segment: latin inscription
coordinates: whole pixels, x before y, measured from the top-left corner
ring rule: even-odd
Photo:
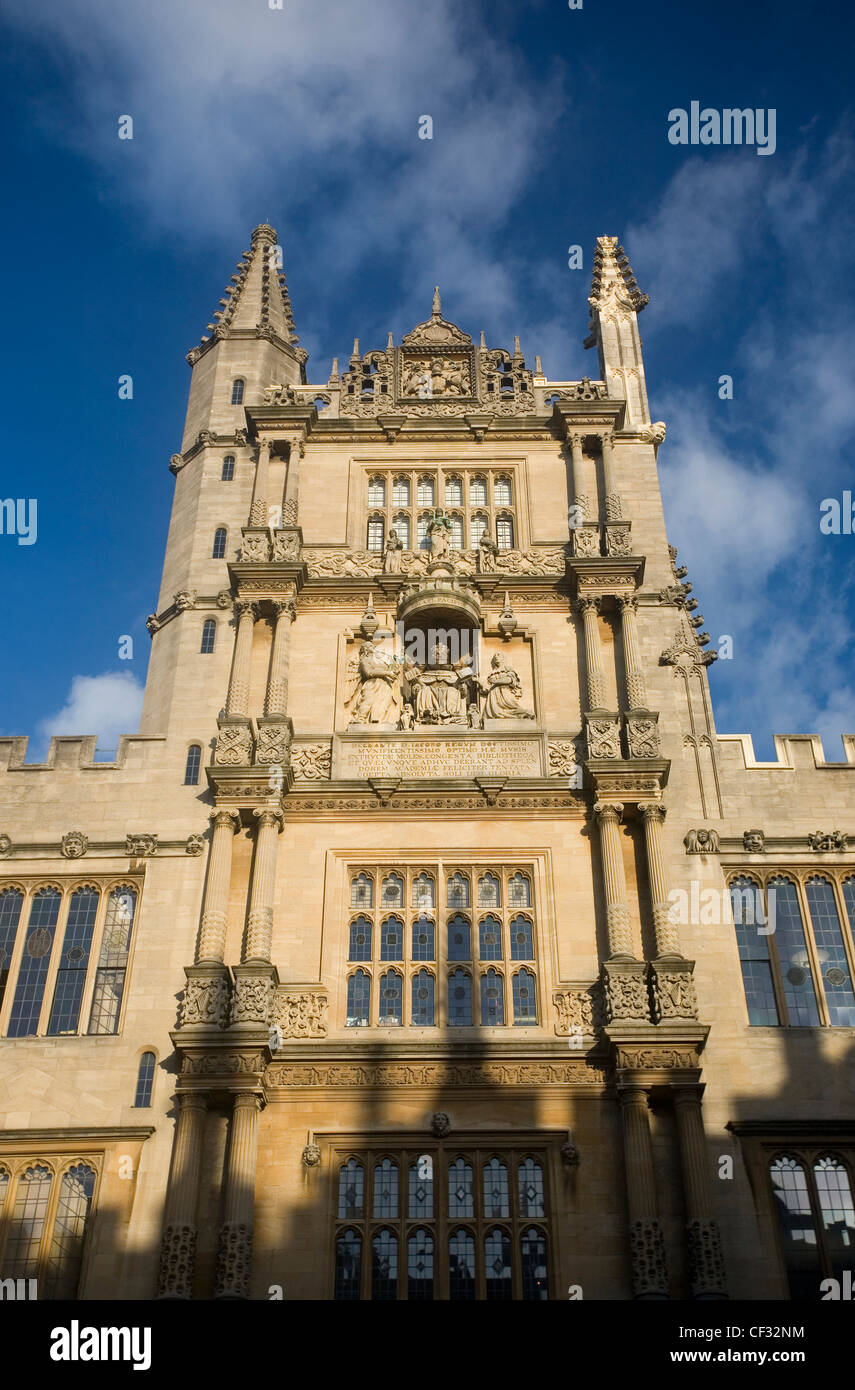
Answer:
[[[433,779],[456,778],[473,778],[481,775],[542,776],[540,741],[480,738],[476,736],[463,739],[400,740],[381,739],[341,745],[341,776],[359,778],[395,775],[407,778]]]

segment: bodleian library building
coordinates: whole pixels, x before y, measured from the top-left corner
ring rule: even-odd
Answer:
[[[650,418],[637,316],[648,304],[615,237],[597,239],[590,300],[591,377],[553,382],[514,348],[492,347],[447,319],[437,290],[427,317],[404,336],[333,361],[329,379],[310,385],[273,227],[254,230],[206,335],[186,356],[192,372],[183,442],[169,464],[174,492],[140,730],[122,737],[113,761],[98,760],[94,735],[54,737],[44,763],[28,762],[26,737],[0,737],[0,1280],[36,1282],[39,1298],[397,1300],[819,1299],[821,1283],[851,1268],[855,1226],[855,736],[843,736],[844,761],[828,761],[818,736],[776,736],[774,761],[758,761],[749,736],[716,733],[707,676],[716,655],[665,527],[656,465],[666,426]]]

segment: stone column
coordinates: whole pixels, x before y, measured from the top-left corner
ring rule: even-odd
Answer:
[[[676,924],[670,919],[671,905],[662,842],[662,829],[667,809],[660,802],[640,802],[637,807],[643,818],[648,874],[654,923],[657,958],[680,956],[679,940]]]
[[[283,814],[279,809],[258,808],[252,813],[257,819],[256,845],[252,876],[252,882],[246,946],[243,963],[269,963],[271,950],[276,864],[278,837],[283,825]]]
[[[641,1085],[631,1084],[619,1088],[622,1118],[633,1291],[635,1298],[641,1300],[660,1300],[669,1298],[663,1233],[658,1220],[655,1177],[650,1131],[647,1093]]]
[[[258,448],[258,454],[249,521],[250,527],[265,527],[269,526],[268,509],[269,477],[269,457],[272,444],[272,440],[260,440]]]
[[[590,502],[585,490],[582,440],[583,436],[579,433],[572,433],[570,438],[572,465],[572,474],[575,506],[579,509],[578,521],[586,521],[590,519]]]
[[[604,874],[609,950],[610,957],[634,958],[630,928],[625,873],[618,827],[623,808],[622,804],[597,802],[593,809],[599,825],[601,852]]]
[[[592,597],[583,597],[578,600],[577,607],[582,612],[585,644],[588,709],[595,710],[604,708],[604,679],[600,638],[597,617],[599,609],[599,599]]]
[[[238,622],[226,706],[226,713],[229,718],[248,718],[249,691],[253,634],[256,611],[255,605],[250,601],[241,599],[235,603],[235,612]]]
[[[601,438],[605,500],[605,516],[607,522],[620,521],[623,515],[621,498],[616,481],[613,454],[613,435],[609,432],[604,432]]]
[[[304,448],[303,441],[294,439],[290,444],[285,487],[283,497],[283,507],[282,526],[296,526],[298,518],[299,462],[303,454]]]
[[[166,1197],[157,1298],[189,1299],[192,1295],[197,1236],[196,1217],[207,1095],[188,1091],[178,1096],[179,1113],[175,1134]]]
[[[675,1087],[673,1091],[682,1166],[687,1222],[686,1226],[692,1296],[698,1300],[727,1299],[726,1278],[718,1223],[714,1220],[708,1153],[705,1138],[701,1102],[701,1087],[692,1085]]]
[[[248,1298],[253,1234],[253,1214],[257,1165],[258,1119],[262,1101],[257,1093],[240,1091],[234,1098],[224,1185],[224,1219],[219,1235],[215,1292],[215,1299]]]
[[[638,599],[633,597],[619,597],[618,602],[622,617],[621,626],[628,704],[629,710],[646,709],[647,705],[646,689],[638,636],[637,621]]]
[[[239,827],[241,821],[237,811],[216,809],[210,815],[213,827],[199,938],[195,962],[223,962],[224,955],[234,833]]]
[[[290,626],[296,619],[296,603],[292,598],[274,602],[274,632],[268,677],[265,705],[266,716],[285,715],[287,708],[287,687]]]

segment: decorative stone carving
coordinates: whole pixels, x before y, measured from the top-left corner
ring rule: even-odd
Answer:
[[[563,547],[541,547],[533,550],[499,550],[497,557],[497,568],[503,573],[523,575],[564,575],[566,555]]]
[[[593,1035],[602,1024],[601,996],[599,986],[595,985],[590,987],[568,989],[561,988],[554,991],[553,998],[556,1014],[555,1033],[559,1036]]]
[[[617,759],[621,758],[620,741],[620,729],[618,717],[599,716],[595,717],[586,716],[586,730],[588,750],[588,757],[592,759]]]
[[[632,962],[626,970],[607,962],[603,967],[601,980],[605,998],[606,1015],[608,1023],[625,1020],[638,1020],[649,1021],[650,1015],[649,996],[642,963]]]
[[[280,987],[275,996],[271,1022],[279,1028],[282,1039],[325,1037],[328,1029],[327,1018],[328,994],[315,990],[291,991]]]
[[[299,560],[301,549],[299,532],[292,529],[280,529],[274,531],[273,536],[272,557],[274,562]]]
[[[711,1220],[695,1220],[688,1223],[686,1228],[691,1284],[693,1297],[727,1297],[726,1275],[718,1223]]]
[[[248,725],[241,723],[225,724],[220,727],[218,734],[214,760],[217,765],[231,766],[249,764],[251,760],[252,746],[252,734]]]
[[[169,465],[169,470],[176,476],[185,463],[182,454],[178,453],[174,453],[170,458]]]
[[[574,1168],[578,1166],[580,1161],[580,1155],[578,1147],[570,1140],[567,1140],[561,1147],[560,1153],[563,1164],[569,1168]]]
[[[617,1051],[617,1064],[620,1069],[649,1070],[680,1070],[697,1069],[699,1061],[697,1053],[693,1048],[643,1047],[634,1047],[620,1046]]]
[[[307,563],[308,572],[311,577],[342,577],[346,575],[354,577],[372,577],[380,573],[382,565],[382,558],[378,553],[358,550],[331,552],[308,550],[303,553]]]
[[[150,614],[146,619],[145,624],[148,631],[151,636],[155,635],[162,625],[156,614]]]
[[[648,715],[627,715],[626,722],[627,743],[630,758],[654,758],[659,756],[659,740],[657,720],[653,717]]]
[[[5,857],[11,852],[12,846],[12,840],[8,834],[2,833],[4,834],[0,834],[0,857]]]
[[[654,1023],[664,1019],[679,1018],[697,1019],[698,1015],[698,1007],[691,970],[663,969],[657,962],[650,967],[650,975],[652,990]]]
[[[575,742],[571,740],[553,740],[549,739],[548,746],[549,776],[559,778],[568,777],[572,778],[576,777],[578,770],[577,751]]]
[[[182,1066],[182,1073],[194,1075],[226,1075],[231,1076],[263,1072],[266,1058],[260,1053],[226,1053],[216,1052],[211,1055],[205,1055],[200,1057],[186,1056]]]
[[[223,976],[210,976],[201,978],[189,978],[186,982],[180,1017],[181,1026],[200,1024],[221,1028],[225,1027],[228,1021],[230,1000],[230,990],[228,982]]]
[[[659,421],[652,424],[640,432],[643,442],[651,442],[658,447],[665,440],[667,427],[665,422]]]
[[[848,846],[848,836],[838,830],[829,833],[823,832],[816,832],[808,835],[808,843],[811,849],[817,852],[845,851]]]
[[[168,1225],[163,1231],[157,1291],[157,1298],[178,1298],[187,1299],[191,1297],[196,1252],[197,1234],[195,1227],[188,1225]]]
[[[268,976],[241,976],[236,980],[233,999],[231,1019],[232,1023],[256,1022],[267,1025],[274,987],[273,980]]]
[[[313,744],[291,745],[291,767],[296,779],[312,781],[329,779],[331,774],[331,746],[327,743],[317,743]]]
[[[319,1146],[315,1143],[305,1144],[302,1152],[301,1159],[302,1163],[307,1169],[311,1169],[320,1165],[321,1159],[321,1151]]]
[[[763,830],[757,829],[747,830],[743,833],[743,847],[747,852],[756,854],[764,852],[765,844],[765,834]]]
[[[360,645],[358,655],[349,662],[347,674],[348,684],[344,707],[351,706],[351,725],[381,724],[395,728],[400,717],[402,701],[400,687],[401,665],[393,653],[369,640]]]
[[[630,556],[632,552],[632,543],[631,532],[628,524],[620,525],[608,523],[605,529],[606,552],[607,556]]]
[[[274,404],[285,405],[298,404],[298,397],[293,387],[287,384],[273,383],[264,389],[263,404],[268,405]]]
[[[686,625],[680,625],[671,643],[661,654],[659,659],[661,664],[669,664],[677,668],[690,668],[694,666],[708,665],[719,658],[717,651],[703,652],[700,647],[700,638]]]
[[[364,1090],[368,1088],[384,1091],[394,1087],[423,1087],[430,1091],[440,1087],[483,1087],[489,1092],[500,1086],[536,1087],[577,1085],[604,1087],[605,1075],[604,1070],[580,1058],[557,1062],[533,1063],[451,1063],[447,1062],[417,1063],[271,1063],[265,1074],[265,1085],[272,1087]]]
[[[82,857],[86,854],[89,842],[87,837],[81,831],[72,831],[63,835],[61,843],[61,852],[64,857],[71,859]]]
[[[185,844],[185,852],[191,856],[198,856],[204,851],[204,838],[201,834],[195,833],[189,835]]]
[[[720,850],[719,834],[713,829],[698,828],[700,829],[688,831],[683,841],[687,854],[699,854],[703,855],[718,854]]]
[[[268,764],[285,765],[288,759],[291,741],[291,733],[287,724],[278,722],[259,724],[254,758],[255,764]]]
[[[431,1122],[431,1131],[434,1136],[438,1138],[443,1138],[448,1136],[451,1131],[451,1126],[450,1119],[447,1113],[443,1112],[435,1112],[432,1117]]]
[[[600,529],[598,523],[585,523],[572,528],[572,547],[574,556],[581,557],[600,556]]]
[[[125,844],[125,853],[129,856],[137,858],[142,857],[151,857],[156,853],[158,842],[158,834],[127,834]]]
[[[492,539],[488,529],[483,527],[478,543],[478,556],[477,567],[479,572],[488,573],[496,570],[499,551],[498,545]]]
[[[493,655],[486,681],[482,688],[485,694],[485,702],[483,714],[485,719],[500,719],[509,718],[534,720],[536,716],[533,711],[521,707],[522,687],[519,676],[502,655],[498,652]]]
[[[222,590],[217,594],[216,601],[217,607],[223,609],[227,609],[231,607],[233,602],[233,596],[229,590]]]
[[[220,1229],[215,1284],[215,1298],[248,1298],[252,1243],[252,1231],[245,1223],[224,1223]]]
[[[258,529],[252,530],[246,529],[243,534],[240,556],[242,562],[265,562],[269,560],[271,551],[269,535],[267,531]]]
[[[636,1297],[655,1295],[667,1299],[668,1291],[664,1238],[659,1222],[652,1219],[631,1222],[629,1230],[633,1288]]]
[[[180,591],[175,594],[173,602],[175,609],[179,612],[187,611],[196,607],[197,595],[196,591]]]
[[[236,446],[245,446],[247,443],[247,430],[240,428],[234,431],[234,442]]]

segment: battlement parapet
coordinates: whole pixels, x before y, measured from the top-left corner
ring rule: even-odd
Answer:
[[[166,742],[165,735],[147,735],[132,734],[120,736],[115,758],[111,760],[96,760],[97,735],[65,735],[52,737],[45,761],[38,763],[26,763],[29,736],[0,736],[0,772],[20,772],[33,773],[54,770],[108,771],[120,769],[133,769],[151,765],[157,753]]]
[[[793,735],[772,735],[777,758],[770,761],[756,760],[752,736],[748,734],[719,734],[717,738],[723,757],[729,760],[741,750],[742,756],[742,768],[749,770],[770,770],[793,771],[805,768],[840,770],[855,767],[855,734],[842,734],[841,738],[845,755],[845,761],[836,760],[830,761],[826,758],[821,736],[817,734]],[[736,745],[732,756],[728,745]]]

